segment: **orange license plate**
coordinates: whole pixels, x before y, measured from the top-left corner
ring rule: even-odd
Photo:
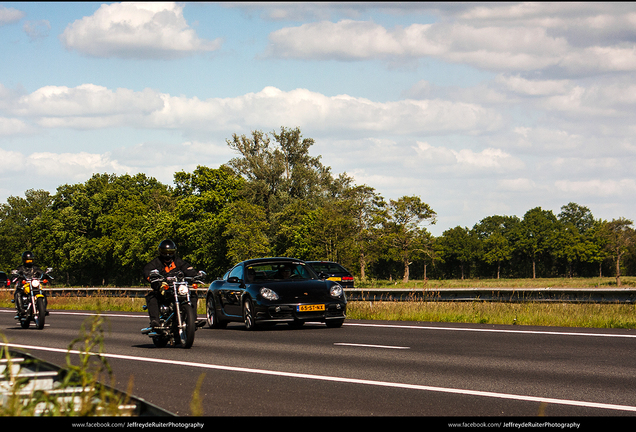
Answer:
[[[313,305],[299,305],[297,308],[297,312],[302,312],[325,311],[325,305],[323,304],[315,304]]]

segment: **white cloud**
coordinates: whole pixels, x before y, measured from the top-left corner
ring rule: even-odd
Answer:
[[[405,134],[434,132],[441,133],[460,131],[478,133],[499,127],[501,119],[498,114],[476,104],[456,103],[440,100],[405,100],[393,102],[375,102],[367,99],[341,95],[331,97],[304,89],[297,89],[286,92],[273,87],[266,87],[262,91],[232,98],[200,100],[181,97],[164,97],[164,110],[153,115],[153,123],[167,127],[174,127],[185,124],[198,125],[203,128],[243,129],[243,125],[248,125],[252,128],[270,128],[274,125],[296,125],[322,131],[367,131]]]
[[[72,153],[37,152],[29,155],[24,158],[24,168],[35,170],[32,174],[36,174],[43,177],[66,178],[71,178],[77,181],[83,181],[88,178],[94,173],[99,172],[106,172],[123,173],[127,172],[129,168],[110,158],[109,154],[95,154],[86,152]]]
[[[24,169],[24,163],[25,157],[20,152],[14,151],[8,151],[0,148],[0,160],[5,161],[2,172],[6,175],[7,172],[13,173]]]
[[[30,129],[27,124],[20,120],[15,118],[8,118],[0,117],[0,136],[6,136],[22,134],[27,133]]]
[[[155,142],[146,142],[101,153],[84,151],[76,152],[38,152],[28,153],[28,149],[17,151],[0,149],[0,160],[5,161],[5,166],[0,175],[0,184],[10,189],[0,188],[0,195],[3,199],[15,193],[15,189],[22,191],[32,188],[53,191],[62,183],[83,183],[96,173],[111,173],[119,175],[143,173],[167,184],[171,184],[175,173],[182,170],[189,172],[194,170],[199,165],[217,167],[235,156],[224,141],[216,142],[186,141],[179,143]],[[28,175],[21,177],[22,173]]]
[[[50,22],[46,20],[39,20],[35,21],[28,21],[23,25],[23,29],[30,39],[32,41],[48,37],[51,27]]]
[[[335,22],[323,21],[279,29],[270,34],[267,55],[281,58],[355,60],[384,59],[400,59],[433,57],[446,61],[464,64],[491,71],[523,72],[542,71],[589,75],[636,70],[636,50],[634,46],[636,13],[615,5],[604,7],[573,4],[514,4],[507,7],[495,5],[464,6],[464,12],[456,16],[438,11],[444,18],[433,24],[412,24],[406,27],[398,26],[390,29],[371,21],[355,21],[348,19]]]
[[[548,36],[545,29],[521,27],[514,28],[504,27],[477,28],[463,24],[413,24],[407,27],[395,27],[392,31],[372,22],[343,20],[336,23],[322,22],[281,29],[270,34],[269,55],[286,58],[359,60],[376,58],[433,56],[455,62],[466,62],[479,67],[496,70],[504,68],[516,70],[532,70],[554,65],[569,47],[564,39]]]
[[[520,160],[505,152],[500,149],[491,148],[487,148],[479,152],[475,152],[470,149],[465,149],[457,150],[440,147],[435,147],[425,142],[418,142],[414,148],[418,158],[418,162],[425,161],[431,164],[434,169],[436,166],[443,167],[445,172],[453,172],[459,176],[476,172],[488,173],[499,172],[505,172],[524,168],[524,163]]]
[[[82,18],[69,25],[60,36],[61,41],[67,49],[74,50],[87,55],[97,57],[142,58],[177,58],[191,53],[213,51],[220,48],[221,40],[208,41],[200,39],[193,29],[189,27],[183,15],[183,5],[170,2],[142,2],[140,3],[122,3],[104,4],[91,16]]]
[[[564,94],[568,91],[571,85],[569,80],[532,80],[524,78],[518,75],[513,76],[507,75],[499,75],[495,78],[495,82],[501,85],[508,90],[521,95],[534,96],[547,96]]]
[[[361,59],[389,56],[416,56],[440,54],[445,50],[444,45],[426,37],[431,25],[414,24],[405,28],[400,28],[390,31],[379,25],[372,22],[344,20],[337,23],[324,21],[316,23],[304,24],[299,27],[283,28],[270,34],[270,55],[295,58],[322,58]]]
[[[0,26],[17,22],[22,19],[25,15],[25,13],[14,8],[8,8],[4,6],[0,5]]]
[[[274,125],[293,125],[334,133],[338,131],[361,131],[397,134],[443,133],[460,132],[474,134],[495,130],[501,126],[501,115],[475,104],[439,100],[409,100],[378,102],[346,95],[329,96],[303,89],[285,91],[272,87],[266,87],[261,91],[231,98],[212,98],[204,100],[159,93],[149,89],[138,92],[120,88],[114,91],[101,86],[85,84],[74,88],[59,86],[42,87],[31,94],[0,99],[0,105],[5,112],[21,119],[30,119],[42,127],[51,128],[69,127],[82,129],[124,126],[206,131],[215,130],[244,130],[246,124],[253,129],[264,128],[268,130]]]
[[[163,107],[163,101],[157,93],[149,89],[138,92],[127,89],[119,88],[114,91],[110,90],[105,87],[92,84],[85,84],[72,88],[61,86],[48,86],[40,88],[29,95],[22,96],[16,102],[15,113],[19,115],[48,117],[105,116],[120,114],[147,114]]]
[[[516,127],[513,131],[516,136],[512,143],[514,147],[521,149],[526,149],[526,153],[541,155],[545,155],[557,153],[563,153],[568,154],[575,150],[580,152],[585,150],[589,143],[585,141],[584,137],[579,134],[574,134],[564,130],[545,128],[547,127]]]
[[[591,196],[600,197],[632,197],[636,191],[636,181],[633,179],[623,179],[619,180],[607,179],[590,179],[592,180],[578,181],[564,180],[555,182],[555,187],[560,191],[566,193],[571,196],[582,197],[587,197]]]
[[[512,192],[529,192],[533,191],[538,187],[534,180],[526,178],[517,178],[515,179],[501,179],[497,181],[498,188],[503,191]]]

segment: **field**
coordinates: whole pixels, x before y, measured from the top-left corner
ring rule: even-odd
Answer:
[[[461,323],[499,324],[595,328],[617,328],[636,329],[636,304],[595,304],[591,303],[535,302],[513,303],[480,301],[464,302],[421,301],[403,302],[384,301],[376,302],[359,301],[349,302],[347,316],[352,319]],[[525,288],[556,287],[581,288],[596,287],[603,288],[616,287],[615,278],[563,278],[559,279],[462,280],[412,281],[406,284],[393,281],[371,281],[366,283],[356,282],[356,287],[367,288],[460,288],[464,287]],[[132,311],[145,313],[142,309],[145,299],[95,296],[82,298],[70,297],[49,297],[49,308],[54,309],[78,309],[104,311]],[[11,292],[0,292],[0,307],[13,307]],[[631,277],[622,278],[623,287],[636,287],[636,278]],[[204,301],[199,301],[198,314],[205,315]]]
[[[617,287],[615,277],[597,277],[595,278],[558,278],[514,279],[463,279],[436,280],[430,279],[425,281],[419,280],[414,280],[404,283],[400,280],[396,281],[383,280],[355,281],[355,286],[361,288],[388,288],[386,287],[427,289],[436,288],[587,288],[591,287],[608,288],[612,288]],[[621,287],[636,287],[636,277],[621,277]]]

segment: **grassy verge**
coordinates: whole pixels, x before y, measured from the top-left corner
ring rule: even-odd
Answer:
[[[517,303],[479,302],[389,302],[349,302],[347,309],[347,316],[353,319],[461,323],[574,327],[595,328],[619,328],[636,329],[636,304],[606,304],[544,303],[537,302]]]

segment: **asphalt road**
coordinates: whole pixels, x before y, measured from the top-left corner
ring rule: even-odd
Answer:
[[[627,330],[583,329],[404,322],[347,321],[341,329],[329,329],[322,325],[307,325],[300,329],[278,326],[268,330],[246,332],[241,325],[231,324],[224,330],[198,329],[193,347],[189,350],[173,347],[155,348],[150,339],[138,331],[149,322],[145,313],[107,313],[105,324],[105,352],[119,388],[125,390],[132,378],[134,395],[180,416],[192,415],[190,404],[199,378],[204,379],[200,394],[203,416],[336,416],[535,417],[636,416],[636,332]],[[44,330],[21,329],[13,318],[14,311],[0,308],[0,331],[12,346],[22,349],[39,358],[64,366],[67,348],[91,313],[51,310]]]

